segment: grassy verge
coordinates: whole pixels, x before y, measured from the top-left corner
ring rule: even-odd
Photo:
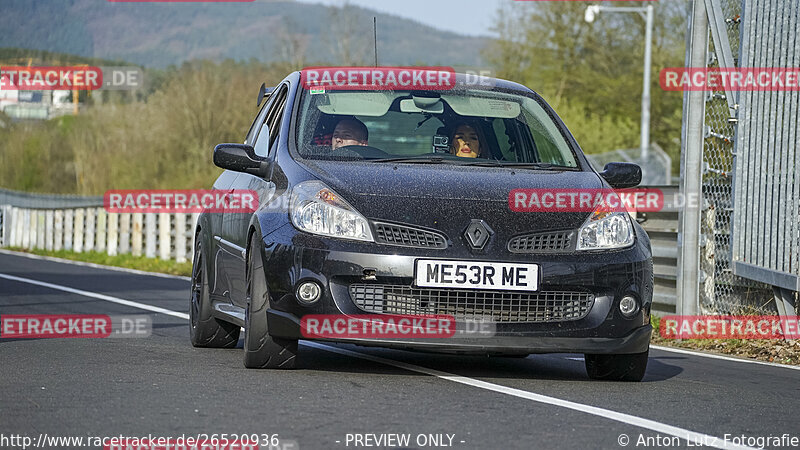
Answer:
[[[156,272],[174,275],[191,276],[192,262],[179,263],[174,261],[149,258],[142,256],[135,256],[127,254],[112,256],[99,252],[84,252],[80,253],[63,250],[55,251],[22,249],[12,247],[7,250],[23,252],[44,256],[54,257],[97,264],[127,268],[151,272]]]
[[[651,322],[654,329],[651,341],[654,345],[668,346],[705,351],[770,362],[794,365],[800,365],[800,340],[788,341],[784,340],[732,339],[687,339],[679,340],[662,338],[659,333],[660,319],[652,315]]]

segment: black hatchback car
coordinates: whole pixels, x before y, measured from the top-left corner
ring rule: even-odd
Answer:
[[[498,79],[483,79],[478,84],[459,74],[447,89],[339,89],[305,84],[302,72],[294,72],[271,91],[242,144],[219,144],[214,150],[214,163],[225,170],[214,184],[214,190],[254,190],[260,199],[255,213],[202,213],[196,229],[191,302],[191,343],[200,347],[235,347],[244,327],[244,365],[249,368],[293,368],[297,362],[298,340],[307,338],[303,318],[341,316],[351,318],[447,316],[460,327],[473,321],[492,325],[490,334],[459,333],[450,337],[316,337],[322,340],[423,351],[504,356],[560,352],[584,354],[588,376],[598,379],[641,381],[646,369],[651,332],[652,260],[649,236],[626,211],[578,210],[526,212],[513,209],[513,194],[520,189],[591,192],[637,186],[642,176],[638,166],[614,162],[597,174],[560,118],[540,96],[522,85]]]

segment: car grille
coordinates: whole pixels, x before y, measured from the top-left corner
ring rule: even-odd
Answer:
[[[540,233],[517,236],[510,239],[508,245],[508,250],[513,253],[536,253],[563,252],[571,250],[574,233],[573,231],[563,231],[559,232]]]
[[[444,235],[435,232],[408,226],[379,222],[374,222],[375,236],[375,241],[382,244],[395,245],[408,247],[442,249],[447,248],[447,240]]]
[[[451,315],[458,319],[480,319],[498,322],[555,322],[577,320],[587,316],[594,302],[594,295],[584,292],[566,292],[558,291],[524,292],[454,289],[421,289],[398,285],[372,284],[350,284],[351,298],[358,307],[366,312],[385,314],[420,315],[438,314]]]

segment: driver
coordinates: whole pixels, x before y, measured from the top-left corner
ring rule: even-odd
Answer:
[[[354,145],[363,146],[367,146],[369,134],[366,125],[355,117],[342,119],[337,123],[332,136],[331,144],[334,151],[341,147]]]
[[[452,128],[450,136],[450,153],[461,157],[476,158],[480,156],[483,150],[482,140],[480,135],[476,128],[466,123],[462,123]]]

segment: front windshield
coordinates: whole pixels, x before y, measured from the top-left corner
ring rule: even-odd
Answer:
[[[320,88],[305,90],[298,119],[298,150],[302,158],[315,159],[389,161],[437,160],[457,163],[520,164],[574,168],[578,167],[575,156],[560,130],[544,109],[535,99],[523,95],[476,89],[457,89],[445,91],[333,91]]]

